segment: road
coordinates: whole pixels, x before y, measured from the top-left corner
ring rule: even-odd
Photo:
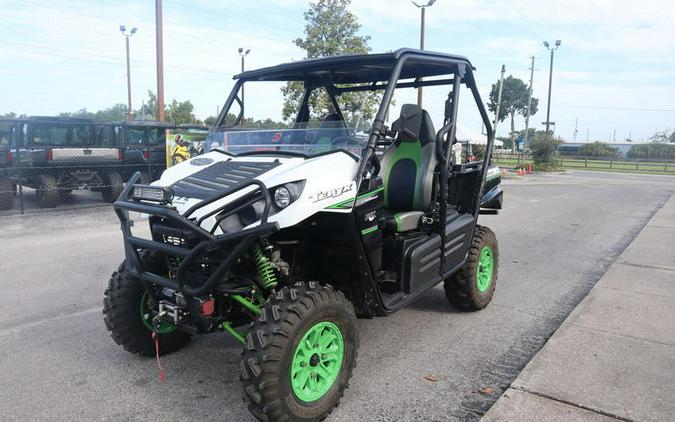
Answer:
[[[486,411],[654,213],[675,191],[675,178],[663,176],[571,172],[566,174],[536,175],[505,182],[505,208],[500,215],[481,217],[481,223],[492,227],[500,241],[501,264],[496,294],[489,308],[477,313],[461,313],[448,306],[441,288],[433,289],[412,305],[390,317],[358,321],[362,345],[350,389],[328,421],[381,420],[476,420]],[[17,215],[0,215],[0,290],[4,299],[0,311],[0,412],[2,420],[160,420],[251,421],[242,401],[238,379],[239,345],[223,333],[196,337],[188,348],[162,359],[168,380],[160,384],[155,361],[130,355],[112,342],[102,322],[101,299],[108,277],[122,258],[121,237],[116,219],[108,206],[67,208]],[[424,379],[431,374],[437,382]]]

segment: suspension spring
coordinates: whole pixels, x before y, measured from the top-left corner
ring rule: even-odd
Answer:
[[[266,256],[259,243],[254,243],[252,247],[252,252],[256,265],[258,273],[257,274],[259,280],[265,288],[270,289],[274,288],[277,284],[277,276],[273,265],[268,257]]]

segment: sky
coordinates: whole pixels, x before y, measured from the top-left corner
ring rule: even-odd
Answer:
[[[535,56],[533,96],[539,99],[539,112],[531,118],[531,127],[541,128],[545,119],[550,55],[541,42],[563,40],[555,54],[551,114],[558,135],[567,141],[578,140],[621,141],[630,137],[636,141],[646,140],[657,131],[675,126],[675,3],[670,0],[439,0],[427,10],[426,49],[464,55],[474,64],[482,98],[487,101],[491,85],[497,81],[502,63],[507,74],[529,81],[530,56]],[[45,116],[84,108],[93,111],[126,102],[125,42],[118,25],[138,28],[131,41],[132,108],[138,108],[147,97],[147,90],[156,90],[154,4],[153,0],[0,0],[0,114],[11,112]],[[202,119],[217,112],[233,84],[232,78],[241,68],[238,46],[252,50],[246,58],[247,70],[302,59],[305,53],[291,42],[302,34],[304,26],[303,14],[310,2],[298,0],[221,1],[203,0],[164,0],[165,101],[190,99],[195,106],[195,114]],[[419,46],[419,10],[407,0],[353,0],[351,9],[362,25],[361,34],[371,36],[370,45],[374,53]],[[252,93],[246,100],[258,103],[260,113],[277,117],[283,99],[276,88]],[[469,130],[481,131],[480,121],[466,102],[460,103],[460,117]],[[425,108],[441,110],[443,98],[430,92],[425,98]],[[499,123],[498,135],[507,136],[509,122]],[[516,129],[524,127],[523,118],[516,119]]]

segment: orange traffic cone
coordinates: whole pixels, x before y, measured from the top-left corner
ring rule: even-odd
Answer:
[[[528,164],[527,174],[533,174],[533,168],[531,163]]]

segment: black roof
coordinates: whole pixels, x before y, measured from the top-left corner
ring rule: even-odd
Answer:
[[[72,117],[48,116],[29,116],[27,117],[21,117],[11,120],[16,121],[28,122],[41,123],[57,123],[80,124],[94,124],[93,120],[88,118]]]
[[[467,58],[461,56],[423,50],[403,48],[392,52],[372,54],[335,56],[297,61],[244,72],[233,78],[237,79],[259,81],[313,81],[318,84],[323,85],[351,83],[364,83],[388,80],[397,61],[405,55],[411,56],[404,64],[400,79],[446,75],[454,72],[459,65],[464,65],[471,69],[471,64]]]

